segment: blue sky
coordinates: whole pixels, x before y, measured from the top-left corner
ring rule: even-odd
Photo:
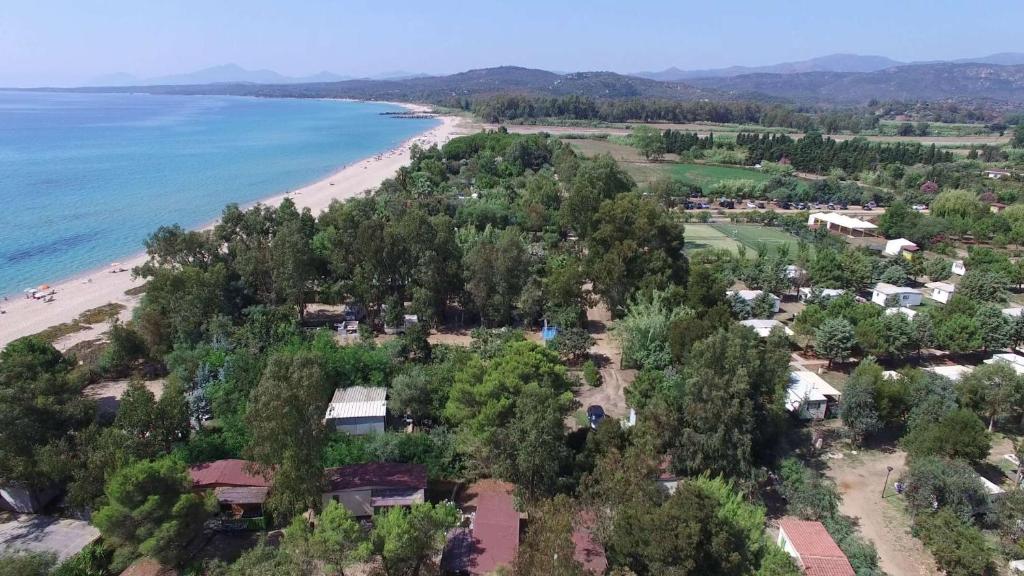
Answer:
[[[6,0],[0,12],[0,86],[81,83],[105,74],[125,72],[144,77],[184,72],[228,62],[297,76],[327,70],[341,74],[368,75],[397,70],[442,73],[509,63],[560,71],[593,70],[631,71],[767,64],[839,52],[883,55],[900,60],[948,59],[1024,49],[1020,34],[1024,3],[1020,0],[860,0],[853,2],[795,0],[774,2],[743,0],[720,2],[679,0],[493,1],[422,0]]]

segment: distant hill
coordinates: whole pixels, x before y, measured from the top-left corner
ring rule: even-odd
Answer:
[[[90,82],[90,86],[134,86],[157,85],[187,85],[229,83],[286,84],[326,82],[335,82],[351,78],[324,71],[306,77],[289,77],[270,70],[249,70],[234,64],[225,64],[187,73],[148,78],[138,78],[128,74],[113,74],[100,77]]]
[[[674,67],[658,72],[643,72],[636,75],[656,80],[677,81],[699,78],[709,78],[730,77],[751,74],[790,74],[808,72],[871,72],[899,65],[903,63],[883,56],[848,54],[833,54],[811,59],[763,66],[733,66],[724,68],[696,70],[681,70]]]
[[[969,58],[953,60],[954,63],[973,63],[990,64],[1011,66],[1016,65],[1024,65],[1024,53],[1004,52],[976,58]]]
[[[1007,66],[970,63],[935,63],[899,66],[872,72],[810,72],[790,74],[751,74],[731,77],[692,79],[687,82],[698,87],[726,92],[735,98],[756,98],[770,96],[803,103],[842,104],[862,104],[872,99],[881,100],[933,101],[942,100],[966,101],[987,99],[1020,104],[1024,103],[1024,65]]]

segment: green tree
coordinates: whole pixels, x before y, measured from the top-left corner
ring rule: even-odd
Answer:
[[[555,574],[567,576],[584,576],[583,566],[575,559],[575,547],[572,537],[575,505],[566,495],[559,495],[552,499],[538,502],[530,509],[530,522],[525,536],[517,552],[513,572],[520,576],[545,576]]]
[[[692,318],[692,314],[686,310],[672,306],[667,293],[659,291],[636,295],[630,302],[622,319],[616,322],[613,328],[613,334],[621,346],[623,367],[662,368],[668,366],[671,360],[671,352],[669,348],[669,335],[670,327],[682,320]]]
[[[192,493],[192,483],[183,464],[168,457],[157,461],[142,461],[126,466],[113,475],[106,487],[106,505],[93,516],[92,522],[101,532],[106,542],[116,548],[113,561],[114,571],[123,569],[138,556],[151,556],[168,565],[178,565],[185,557],[187,544],[200,532],[205,521],[217,509],[212,494],[199,495]]]
[[[56,564],[56,558],[54,554],[37,552],[20,551],[0,553],[0,576],[49,576]]]
[[[273,470],[273,486],[266,506],[279,518],[289,518],[310,508],[318,509],[321,502],[322,468],[320,461],[324,439],[323,411],[333,390],[326,380],[322,357],[306,352],[279,352],[271,357],[259,383],[250,396],[246,419],[250,439],[246,451],[249,458],[256,462],[261,471]]]
[[[921,517],[915,524],[915,530],[931,552],[939,568],[949,576],[990,576],[997,573],[994,566],[994,554],[983,533],[969,522],[959,518],[948,510],[940,510],[939,512]]]
[[[319,569],[322,573],[343,576],[349,566],[367,559],[370,553],[367,535],[360,524],[343,505],[333,501],[328,503],[317,517],[312,529],[304,517],[297,516],[285,530],[282,548],[294,564],[300,566],[303,573],[316,573]]]
[[[847,320],[840,318],[826,318],[815,332],[815,349],[823,356],[828,359],[830,368],[835,361],[842,361],[848,358],[856,342],[853,327]]]
[[[466,279],[465,287],[485,326],[502,326],[511,323],[512,313],[529,276],[528,255],[517,230],[510,228],[498,233],[487,230],[471,243],[466,249],[464,260]]]
[[[497,463],[496,472],[502,478],[516,484],[520,493],[528,501],[552,494],[558,485],[559,471],[567,456],[564,437],[563,415],[565,411],[565,402],[554,391],[533,386],[527,386],[515,401],[514,416],[509,424],[498,433],[495,455]]]
[[[1013,136],[1011,140],[1011,146],[1015,148],[1024,148],[1024,124],[1018,124],[1014,129]]]
[[[657,160],[661,159],[665,152],[665,142],[661,132],[649,126],[641,125],[634,128],[630,136],[633,145],[638,149],[645,159],[652,160]]]
[[[408,510],[396,507],[392,507],[375,516],[369,542],[373,553],[380,557],[385,576],[418,576],[421,572],[427,570],[431,560],[443,547],[447,531],[456,525],[459,517],[457,509],[449,503],[436,504],[423,503],[415,504]]]
[[[962,378],[957,384],[961,405],[974,411],[988,419],[988,432],[992,431],[997,418],[1007,416],[1015,412],[1019,413],[1024,404],[1024,383],[1010,364],[1002,360],[991,363],[981,364],[973,371]]]
[[[877,407],[876,393],[880,383],[883,379],[882,369],[873,359],[869,358],[861,362],[851,374],[843,391],[843,400],[840,413],[843,422],[851,432],[855,443],[859,443],[866,437],[878,430],[881,424]]]
[[[963,459],[972,462],[979,462],[988,456],[991,441],[983,423],[972,411],[961,409],[944,414],[938,421],[916,423],[903,440],[906,450],[913,456],[925,456],[932,455]]]
[[[594,338],[585,330],[581,328],[568,328],[559,330],[558,334],[550,341],[548,345],[559,353],[562,357],[574,362],[587,356],[591,347],[595,344]]]
[[[610,155],[601,155],[580,162],[561,204],[559,215],[562,225],[579,235],[580,239],[586,239],[598,225],[594,218],[602,203],[635,188],[635,182]]]
[[[952,262],[939,256],[927,259],[924,263],[924,272],[930,281],[944,281],[950,278],[952,274]]]

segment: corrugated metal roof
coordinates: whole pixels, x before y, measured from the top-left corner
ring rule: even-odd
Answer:
[[[370,387],[355,386],[347,388],[337,388],[327,410],[325,419],[355,418],[364,417],[382,417],[386,415],[386,388],[380,387]]]

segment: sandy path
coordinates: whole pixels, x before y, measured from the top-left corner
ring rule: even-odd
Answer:
[[[829,467],[826,473],[838,486],[842,498],[840,511],[856,520],[860,534],[873,543],[878,551],[881,569],[893,576],[931,576],[940,574],[930,554],[919,540],[910,534],[910,520],[891,499],[899,498],[892,489],[892,483],[905,472],[905,452],[897,450],[890,453],[874,452],[862,452],[857,455],[844,454],[847,458],[829,460]],[[881,492],[887,466],[893,466],[884,501]]]
[[[100,268],[72,278],[53,283],[53,279],[40,278],[40,282],[50,282],[56,293],[54,301],[48,303],[14,296],[0,303],[0,348],[15,339],[38,332],[50,326],[71,321],[84,311],[113,302],[120,303],[131,309],[138,301],[138,297],[125,296],[125,291],[141,284],[141,280],[133,279],[130,272],[111,273],[109,268]],[[439,117],[441,124],[406,141],[398,148],[347,166],[326,178],[302,188],[263,200],[264,204],[277,205],[286,197],[291,197],[299,208],[309,208],[315,215],[325,210],[334,199],[344,200],[357,196],[377,186],[410,161],[410,145],[428,146],[435,143],[441,145],[465,131],[457,117]],[[144,263],[145,255],[140,253],[120,260],[121,267],[128,269]],[[427,111],[424,107],[412,105],[402,105],[414,111]]]

